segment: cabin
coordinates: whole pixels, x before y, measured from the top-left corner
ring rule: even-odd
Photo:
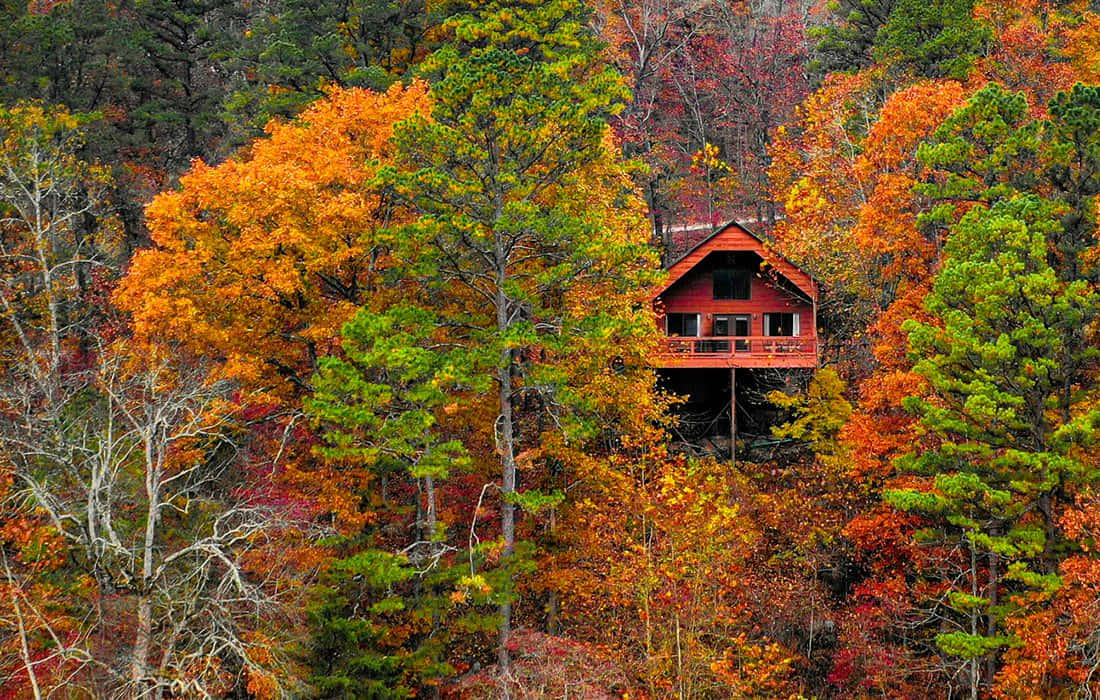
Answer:
[[[732,222],[720,227],[670,265],[665,283],[657,291],[653,300],[665,338],[652,364],[660,368],[772,368],[817,367],[818,361],[816,318],[817,285],[811,276],[765,247],[764,242],[738,223]]]
[[[667,280],[654,292],[653,303],[664,338],[651,361],[674,391],[713,405],[724,398],[723,409],[727,406],[732,457],[737,429],[737,370],[792,370],[817,367],[819,361],[816,310],[819,287],[810,275],[766,247],[764,241],[737,222],[729,222],[715,230],[667,267]]]

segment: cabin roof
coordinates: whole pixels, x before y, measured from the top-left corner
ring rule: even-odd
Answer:
[[[751,251],[756,253],[778,274],[789,281],[812,301],[817,300],[817,285],[813,277],[777,253],[767,248],[764,240],[734,220],[718,227],[710,234],[666,267],[668,274],[666,281],[655,291],[655,296],[662,294],[710,254],[716,251]]]

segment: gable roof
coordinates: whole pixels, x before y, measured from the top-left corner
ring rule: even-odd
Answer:
[[[675,261],[667,266],[668,278],[655,292],[655,297],[663,293],[692,269],[711,253],[718,251],[748,251],[755,252],[776,272],[789,281],[812,301],[817,299],[817,283],[811,276],[777,253],[767,248],[764,240],[737,222],[732,220],[722,226],[717,227],[714,231]]]

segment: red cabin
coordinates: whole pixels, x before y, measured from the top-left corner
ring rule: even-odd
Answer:
[[[666,336],[653,364],[660,368],[810,368],[818,365],[816,316],[817,286],[812,277],[766,247],[762,240],[734,221],[719,228],[669,266],[667,282],[658,290],[653,302]]]
[[[710,431],[727,425],[730,458],[735,461],[739,413],[745,414],[736,369],[743,368],[751,388],[760,389],[761,377],[753,370],[815,368],[819,362],[816,319],[817,285],[812,277],[766,247],[762,240],[734,221],[719,228],[668,267],[668,278],[652,299],[665,335],[652,364],[660,370],[663,386],[686,398],[683,410],[703,418],[697,422]],[[753,420],[751,412],[743,418]]]

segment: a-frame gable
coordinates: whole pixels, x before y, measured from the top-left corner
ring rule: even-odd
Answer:
[[[668,276],[664,284],[656,291],[655,296],[662,294],[703,260],[711,253],[717,251],[751,251],[759,255],[770,268],[790,282],[812,301],[817,300],[817,285],[811,276],[775,252],[767,249],[762,240],[734,220],[717,229],[667,268]]]

